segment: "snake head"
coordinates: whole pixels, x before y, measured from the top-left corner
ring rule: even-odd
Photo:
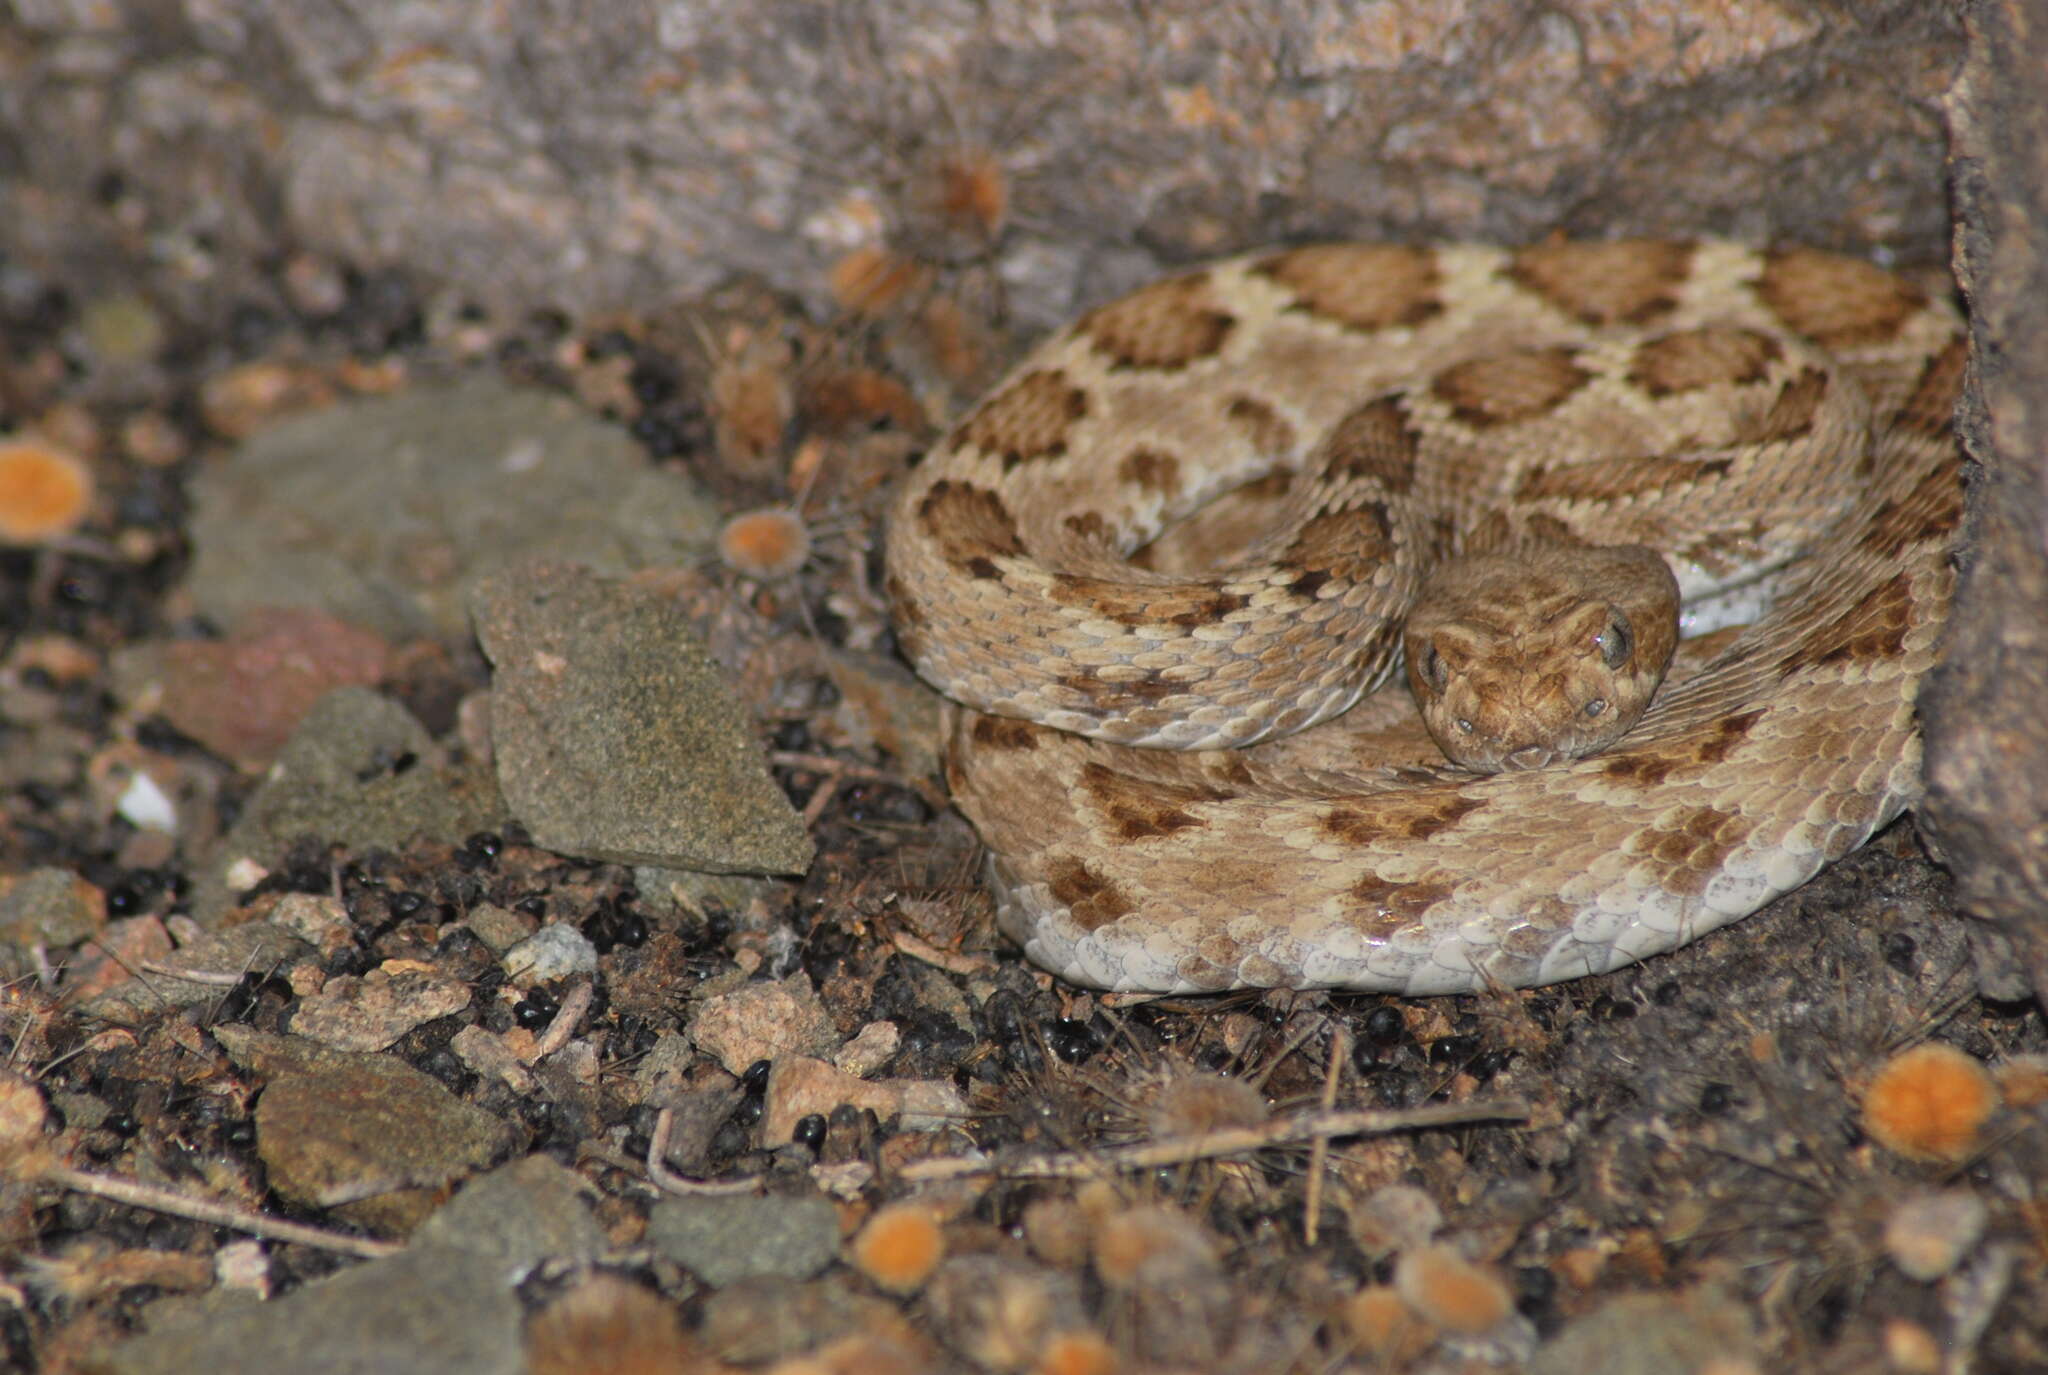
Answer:
[[[1537,768],[1594,754],[1610,746],[1637,723],[1661,683],[1677,641],[1677,585],[1659,556],[1641,548],[1545,548],[1467,559],[1437,572],[1408,616],[1404,638],[1408,682],[1432,736],[1451,762],[1481,774]]]

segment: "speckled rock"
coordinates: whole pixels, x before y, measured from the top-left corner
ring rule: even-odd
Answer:
[[[800,820],[765,767],[752,722],[676,608],[664,598],[561,564],[533,563],[484,582],[474,602],[477,637],[494,665],[491,720],[499,783],[513,812],[544,848],[595,859],[729,872],[794,873],[807,869],[814,850]]]
[[[304,996],[292,1020],[291,1031],[340,1050],[370,1052],[385,1049],[417,1026],[468,1007],[471,993],[464,982],[433,966],[416,961],[393,960],[359,977],[343,976],[328,980],[318,992]]]
[[[842,1041],[829,1014],[805,975],[798,974],[784,980],[750,982],[701,1000],[690,1021],[689,1036],[698,1047],[718,1060],[728,1072],[739,1076],[758,1060],[774,1060],[791,1053],[812,1056],[830,1055]]]
[[[484,1166],[510,1147],[514,1134],[504,1122],[450,1094],[440,1083],[392,1057],[332,1051],[302,1038],[270,1035],[236,1025],[216,1027],[216,1037],[236,1062],[266,1076],[269,1081],[256,1103],[257,1149],[276,1193],[291,1202],[324,1206],[347,1199],[335,1212],[382,1233],[406,1233],[435,1208],[437,1191]]]

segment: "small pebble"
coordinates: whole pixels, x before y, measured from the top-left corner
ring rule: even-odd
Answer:
[[[531,987],[576,974],[592,974],[597,971],[599,955],[593,944],[573,925],[558,923],[545,927],[505,952],[501,962],[510,977],[521,987]]]
[[[1930,1283],[1951,1272],[1982,1236],[1988,1219],[1987,1205],[1976,1195],[1961,1189],[1914,1194],[1901,1202],[1890,1215],[1884,1233],[1885,1249],[1901,1271],[1915,1279]]]

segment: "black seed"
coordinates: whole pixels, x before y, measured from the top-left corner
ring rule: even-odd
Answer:
[[[1381,1047],[1391,1047],[1402,1042],[1407,1037],[1407,1024],[1400,1010],[1392,1005],[1384,1004],[1375,1008],[1366,1016],[1363,1026],[1364,1037],[1368,1042]]]
[[[795,1125],[792,1132],[792,1139],[799,1145],[813,1152],[819,1151],[826,1139],[828,1128],[824,1114],[814,1113],[801,1118]]]
[[[1428,1060],[1432,1065],[1453,1066],[1462,1069],[1476,1059],[1482,1044],[1479,1037],[1472,1035],[1453,1035],[1440,1038],[1429,1045]]]
[[[1053,1023],[1046,1033],[1047,1040],[1055,1055],[1066,1063],[1077,1064],[1089,1059],[1102,1048],[1102,1042],[1090,1023],[1068,1018],[1060,1018]]]

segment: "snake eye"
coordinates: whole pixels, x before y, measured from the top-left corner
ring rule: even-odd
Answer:
[[[1618,668],[1628,659],[1633,647],[1633,632],[1625,616],[1615,610],[1605,628],[1595,637],[1594,644],[1599,651],[1605,664],[1611,668]]]
[[[1462,733],[1471,734],[1475,729],[1472,720],[1465,718],[1457,718],[1455,723],[1457,727]]]
[[[1607,700],[1600,698],[1595,698],[1588,702],[1583,709],[1584,715],[1590,718],[1594,718],[1603,714],[1608,705]]]
[[[1441,693],[1447,685],[1448,673],[1442,657],[1434,643],[1430,643],[1424,650],[1421,665],[1421,675],[1424,681],[1434,692]]]

